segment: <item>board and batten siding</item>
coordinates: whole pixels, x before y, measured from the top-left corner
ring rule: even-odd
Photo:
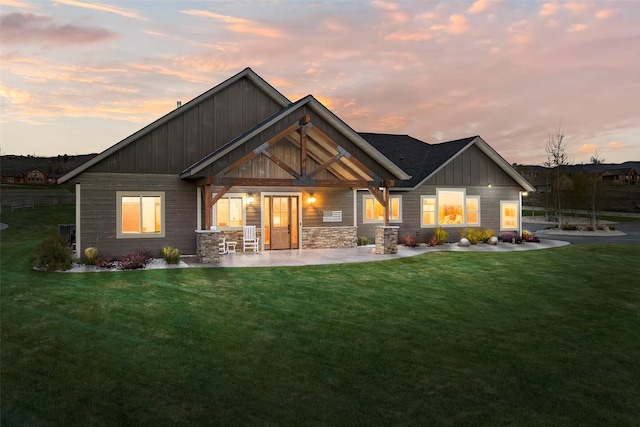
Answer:
[[[192,106],[184,105],[178,109],[184,109],[183,113],[176,116],[140,137],[133,142],[117,151],[91,168],[91,172],[115,172],[130,173],[177,174],[227,143],[261,121],[283,108],[247,79],[241,79],[235,84],[216,93]]]
[[[391,189],[391,196],[398,195],[402,197],[402,223],[391,222],[390,225],[399,226],[398,237],[401,241],[405,234],[417,236],[419,242],[427,242],[433,235],[434,227],[421,227],[421,196],[431,196],[436,197],[437,189],[465,189],[467,196],[480,196],[480,227],[493,230],[496,234],[500,232],[500,201],[509,200],[519,200],[519,193],[523,189],[504,170],[474,145],[466,149],[440,170],[425,183],[414,190]],[[375,235],[375,227],[380,224],[364,223],[363,195],[368,195],[368,191],[358,191],[357,206],[358,234],[368,237],[370,242]],[[449,234],[449,241],[459,241],[460,233],[465,227],[455,227],[448,226],[443,227]]]
[[[80,208],[81,234],[81,248],[96,247],[100,253],[115,256],[128,254],[139,248],[149,249],[155,257],[164,245],[178,248],[184,254],[191,255],[196,253],[196,241],[195,234],[197,218],[196,211],[196,188],[194,183],[182,180],[177,175],[153,174],[93,173],[82,173],[75,181],[81,184],[82,199]],[[117,204],[116,195],[117,191],[161,191],[165,193],[165,237],[116,239],[116,214]]]

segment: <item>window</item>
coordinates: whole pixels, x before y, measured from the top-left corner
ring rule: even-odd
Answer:
[[[443,225],[460,225],[464,224],[465,212],[465,190],[437,190],[438,208],[438,224]]]
[[[436,226],[436,198],[428,196],[421,196],[422,214],[422,220],[421,227],[430,226]]]
[[[500,219],[500,226],[501,230],[517,230],[519,221],[519,205],[517,201],[500,201],[500,210],[501,214]]]
[[[477,226],[480,225],[479,211],[480,205],[479,196],[466,196],[466,225],[470,226],[475,225]]]
[[[480,196],[466,196],[466,189],[436,189],[436,196],[430,195],[425,195],[421,196],[421,227],[425,228],[434,227],[438,225],[447,226],[480,226]]]
[[[364,222],[366,223],[383,222],[384,212],[383,206],[372,196],[367,195],[363,196],[364,208]],[[391,222],[402,222],[401,209],[401,196],[390,196],[389,211],[389,218]]]
[[[244,224],[244,194],[227,194],[217,201],[212,211],[213,219],[213,223],[218,227],[224,228],[227,227],[242,227]]]
[[[117,217],[117,238],[164,237],[165,233],[164,220],[164,192],[117,192],[117,205],[116,209]]]

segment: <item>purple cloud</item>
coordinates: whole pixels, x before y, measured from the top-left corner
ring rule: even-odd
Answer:
[[[54,45],[60,45],[64,46],[69,45],[90,44],[104,41],[115,37],[115,33],[103,28],[80,26],[72,24],[59,25],[53,22],[52,18],[45,16],[28,13],[13,12],[0,17],[0,36],[5,44],[40,44],[49,46]]]

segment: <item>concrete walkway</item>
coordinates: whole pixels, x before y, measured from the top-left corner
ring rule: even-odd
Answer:
[[[375,253],[374,245],[343,249],[315,249],[272,251],[262,251],[258,253],[242,253],[222,255],[219,263],[213,264],[199,264],[195,258],[185,257],[184,261],[191,267],[264,267],[317,265],[383,261],[413,256],[426,253],[442,251],[471,252],[508,252],[528,250],[538,250],[564,246],[569,244],[569,242],[558,240],[549,240],[545,239],[538,243],[526,243],[520,244],[500,243],[496,245],[480,244],[467,247],[460,247],[456,244],[448,244],[432,247],[424,245],[414,248],[402,246],[398,246],[398,253],[381,255]]]

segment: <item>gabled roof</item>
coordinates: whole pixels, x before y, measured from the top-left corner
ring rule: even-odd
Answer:
[[[196,176],[202,170],[216,161],[244,144],[249,140],[291,114],[305,106],[316,114],[342,134],[346,138],[390,172],[399,180],[406,180],[412,178],[405,171],[370,144],[311,95],[307,96],[283,109],[236,138],[188,168],[182,172],[181,178],[187,178]]]
[[[535,191],[534,187],[503,158],[479,136],[474,136],[436,144],[429,144],[407,135],[401,135],[366,133],[359,133],[363,138],[412,176],[411,180],[397,181],[395,186],[401,188],[414,189],[423,184],[473,144],[499,166],[502,170],[527,191]]]
[[[603,176],[624,175],[631,175],[635,174],[635,172],[634,168],[620,168],[616,169],[608,169],[603,172],[602,173]]]
[[[177,116],[183,114],[188,110],[197,107],[200,103],[233,85],[240,80],[244,78],[248,79],[280,105],[284,108],[292,102],[263,79],[250,68],[247,68],[239,73],[212,88],[190,101],[177,108],[121,141],[101,153],[97,156],[83,164],[61,177],[58,182],[63,183],[71,179],[133,142],[157,128],[161,126]]]

